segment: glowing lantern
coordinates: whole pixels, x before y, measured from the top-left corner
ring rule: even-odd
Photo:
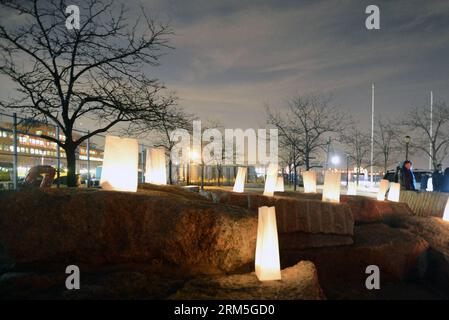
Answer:
[[[267,176],[266,178],[264,191],[263,195],[266,196],[273,196],[276,187],[277,179],[277,171],[278,169],[277,164],[270,164],[268,167],[267,172]]]
[[[151,149],[147,149],[146,162],[146,167],[145,182],[150,183],[161,185],[166,185],[167,178],[166,173],[165,150],[161,148],[155,148]]]
[[[258,226],[256,247],[255,268],[256,276],[260,281],[277,280],[281,280],[279,249],[277,228],[276,221],[275,207],[265,207],[259,207],[258,212]]]
[[[349,182],[348,184],[347,195],[357,195],[357,190],[356,183],[354,182]]]
[[[448,221],[449,223],[449,198],[446,204],[443,216],[443,220],[446,221]]]
[[[277,177],[277,182],[275,188],[275,190],[273,191],[280,192],[284,192],[284,180],[283,176],[279,176],[281,177]]]
[[[106,136],[102,171],[100,183],[101,187],[107,190],[128,191],[137,192],[138,170],[138,142],[136,139],[124,138],[113,136]]]
[[[244,188],[247,170],[247,168],[243,167],[239,167],[238,170],[237,175],[234,186],[233,191],[241,193],[244,192]]]
[[[302,173],[303,178],[304,190],[305,193],[316,193],[316,172],[314,171],[306,171]]]
[[[340,182],[341,176],[340,172],[325,171],[325,175],[324,184],[322,197],[322,201],[336,202],[340,202]]]
[[[385,195],[388,189],[389,185],[389,181],[385,179],[383,179],[380,181],[379,190],[377,196],[377,200],[381,201],[385,200]]]
[[[390,187],[390,189],[388,195],[388,200],[390,201],[399,202],[400,192],[400,184],[398,183],[392,183]]]
[[[427,181],[426,191],[431,192],[433,191],[433,180],[431,176]]]

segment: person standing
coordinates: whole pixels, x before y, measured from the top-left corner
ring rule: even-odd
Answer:
[[[393,178],[393,182],[398,183],[400,182],[400,177],[401,167],[398,165],[396,168],[395,174],[394,174]]]
[[[442,182],[440,187],[440,191],[443,192],[449,192],[449,168],[446,168],[444,171],[444,176],[443,174]]]
[[[432,181],[433,191],[437,191],[435,192],[441,191],[442,183],[443,183],[442,164],[437,164],[436,168],[432,174]]]
[[[412,169],[412,165],[411,161],[407,160],[406,161],[405,160],[401,169],[400,180],[401,188],[408,190],[416,191],[415,184],[415,177]]]

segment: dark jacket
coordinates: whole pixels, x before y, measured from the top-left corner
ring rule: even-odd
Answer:
[[[404,165],[401,169],[400,178],[400,183],[402,188],[406,190],[416,190],[415,185],[415,177],[412,170],[407,169]]]
[[[401,182],[399,181],[400,179],[400,175],[401,167],[399,166],[397,166],[395,173],[393,177],[393,182],[397,183]]]
[[[444,176],[443,176],[441,185],[440,190],[442,192],[449,192],[449,168],[446,168],[444,172]]]
[[[444,176],[443,175],[440,171],[436,170],[432,173],[432,181],[433,191],[441,191],[442,183],[443,185],[443,180]]]

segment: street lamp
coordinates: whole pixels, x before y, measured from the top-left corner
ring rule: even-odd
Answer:
[[[339,164],[340,163],[340,159],[338,155],[334,155],[333,157],[332,155],[331,162],[331,163],[335,166]]]
[[[409,146],[411,138],[408,134],[405,138],[406,149],[405,160],[408,160],[409,148]]]

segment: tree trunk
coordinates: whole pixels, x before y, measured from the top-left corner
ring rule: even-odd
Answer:
[[[307,172],[310,168],[310,155],[307,154],[305,158],[305,164],[306,170]]]
[[[203,164],[201,164],[201,190],[204,190],[204,173],[205,165]]]
[[[64,149],[66,153],[67,167],[68,172],[67,173],[67,186],[70,187],[75,187],[77,186],[76,165],[76,147],[70,145],[65,147]]]
[[[294,191],[298,190],[297,189],[297,177],[298,179],[297,174],[297,167],[298,166],[294,165]]]
[[[172,161],[170,156],[168,165],[169,167],[169,184],[171,185],[173,184],[172,173]]]

